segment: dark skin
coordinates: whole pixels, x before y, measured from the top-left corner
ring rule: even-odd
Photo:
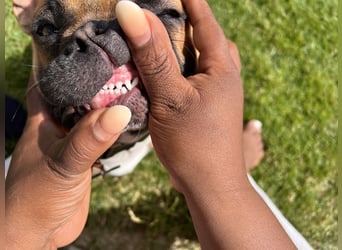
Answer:
[[[166,31],[158,18],[148,11],[143,11],[130,3],[123,3],[117,10],[118,19],[130,42],[131,51],[151,102],[149,127],[154,147],[160,160],[168,171],[175,188],[184,194],[189,208],[202,249],[293,249],[293,245],[273,215],[248,182],[243,158],[242,141],[243,92],[237,59],[238,53],[235,46],[228,46],[223,33],[204,0],[183,0],[194,29],[194,42],[200,53],[198,74],[185,79],[180,73]],[[11,167],[6,182],[6,232],[8,249],[23,249],[29,246],[33,249],[55,249],[74,241],[82,230],[88,215],[91,178],[91,167],[97,158],[115,141],[130,118],[130,112],[124,107],[97,110],[84,117],[70,133],[66,135],[56,126],[47,113],[36,89],[32,89],[27,100],[29,117],[24,133],[15,150]],[[128,24],[122,12],[136,16]],[[150,58],[151,64],[146,64],[146,57]],[[189,148],[189,141],[193,142]]]
[[[126,107],[116,107],[112,109],[103,109],[92,112],[87,118],[83,120],[67,135],[56,125],[47,112],[39,94],[35,88],[27,94],[28,118],[24,132],[14,151],[11,166],[6,181],[6,219],[8,244],[16,250],[27,245],[27,238],[32,246],[37,249],[53,248],[71,243],[80,233],[85,223],[88,212],[90,194],[91,174],[91,167],[96,160],[117,138],[129,120],[130,112]],[[112,116],[118,118],[113,121]]]

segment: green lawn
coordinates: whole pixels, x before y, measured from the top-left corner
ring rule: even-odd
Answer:
[[[337,69],[337,0],[292,0],[286,1],[242,0],[209,0],[213,10],[228,37],[235,41],[239,47],[243,66],[242,73],[245,90],[245,119],[258,118],[264,123],[263,131],[266,153],[264,160],[252,174],[279,207],[287,218],[299,229],[315,249],[337,249],[337,170],[336,166],[337,150],[337,106],[338,102]],[[77,243],[89,249],[198,249],[195,235],[183,198],[171,188],[167,174],[158,161],[153,152],[139,166],[134,173],[124,177],[99,179],[94,181],[89,221],[83,235]],[[19,30],[10,11],[10,1],[6,0],[6,23],[5,48],[7,93],[23,101],[26,84],[30,68],[30,39]],[[12,151],[13,142],[6,142],[6,154]]]

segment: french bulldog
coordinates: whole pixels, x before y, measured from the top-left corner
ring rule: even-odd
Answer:
[[[22,3],[24,0],[14,0],[14,12],[22,29],[32,37],[32,53],[33,75],[35,83],[47,105],[52,117],[67,130],[71,129],[82,117],[92,110],[120,104],[128,107],[132,113],[132,117],[124,132],[117,141],[101,158],[105,159],[121,151],[131,147],[148,136],[148,121],[149,101],[142,84],[137,70],[134,64],[123,32],[115,16],[115,7],[118,0],[32,0],[24,7]],[[193,74],[196,68],[196,53],[192,41],[192,30],[180,0],[135,0],[134,2],[142,8],[149,10],[159,17],[168,32],[173,49],[178,61],[180,69],[185,76]],[[21,7],[16,12],[16,7]]]

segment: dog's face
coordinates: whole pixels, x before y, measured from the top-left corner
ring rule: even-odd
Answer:
[[[34,75],[41,93],[48,104],[54,117],[66,128],[70,128],[84,115],[94,109],[120,104],[129,107],[132,112],[132,118],[128,125],[126,132],[120,136],[118,143],[127,144],[136,142],[147,134],[148,107],[148,101],[125,39],[124,35],[115,17],[116,0],[37,0],[32,21],[33,55]],[[166,27],[181,70],[185,76],[191,74],[195,71],[195,54],[191,38],[191,28],[187,23],[185,14],[180,0],[135,0],[136,4],[155,13]]]

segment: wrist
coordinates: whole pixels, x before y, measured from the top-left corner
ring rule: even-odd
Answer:
[[[250,193],[253,189],[248,179],[247,175],[245,171],[241,171],[241,173],[236,173],[233,175],[216,174],[218,176],[208,175],[206,181],[199,183],[195,181],[193,182],[186,182],[186,184],[182,185],[182,192],[186,199],[197,199],[203,202],[211,200],[214,197],[221,200],[231,200],[242,197],[240,194]]]
[[[5,228],[6,236],[6,249],[10,250],[11,249],[28,249],[26,248],[33,249],[58,249],[53,245],[53,241],[49,240],[49,235],[44,232],[40,229],[33,223],[28,223],[27,220],[21,220],[20,217],[13,219],[6,216],[6,224]]]
[[[171,179],[176,189],[181,192],[186,196],[191,196],[199,194],[210,194],[214,193],[221,194],[233,193],[241,190],[245,190],[251,186],[248,180],[242,157],[237,157],[234,159],[216,159],[212,161],[201,161],[193,160],[177,168],[167,168],[170,170]]]
[[[244,249],[292,249],[293,246],[291,241],[272,213],[254,189],[245,174],[245,178],[233,185],[227,185],[219,182],[210,184],[205,188],[184,193],[202,249],[229,249],[233,248]]]
[[[5,221],[6,249],[28,249],[26,248],[35,249],[58,249],[53,246],[53,242],[50,238],[51,232],[45,228],[42,224],[39,224],[39,220],[32,209],[32,204],[33,200],[26,199],[25,197],[15,197],[15,195],[11,196],[10,194],[10,190],[6,190]]]

